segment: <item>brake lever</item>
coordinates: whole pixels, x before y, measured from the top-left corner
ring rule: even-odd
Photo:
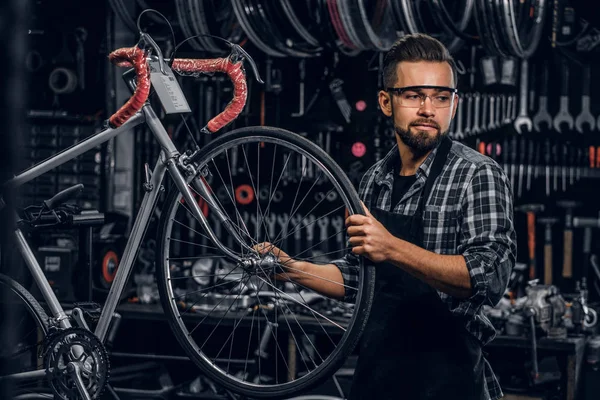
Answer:
[[[245,58],[250,64],[256,79],[259,83],[264,84],[265,82],[261,79],[257,66],[255,62],[252,58],[242,47],[237,44],[231,43],[232,42],[227,42],[230,46],[232,48],[232,52],[234,55],[241,54],[242,58]]]
[[[164,67],[165,60],[163,56],[162,52],[157,44],[147,33],[141,32],[140,35],[140,41],[144,41],[152,47],[156,53],[157,56],[159,60],[159,66],[160,70],[163,75],[167,75],[167,73]]]

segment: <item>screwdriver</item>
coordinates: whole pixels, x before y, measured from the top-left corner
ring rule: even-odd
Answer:
[[[554,175],[553,180],[553,188],[555,192],[558,190],[558,176],[559,168],[558,145],[558,141],[552,144],[552,152],[554,165],[553,170]]]
[[[526,142],[525,138],[521,137],[519,139],[519,145],[520,143],[519,150],[519,164],[518,169],[519,167],[518,174],[518,196],[521,197],[522,191],[523,172],[524,168],[526,153],[526,146],[527,142]]]
[[[545,157],[545,168],[546,192],[546,196],[550,196],[550,157],[551,153],[550,148],[550,143],[549,139],[546,139],[544,145],[545,149],[544,153],[545,153],[544,159]]]
[[[564,143],[562,147],[562,164],[561,168],[562,188],[562,192],[566,191],[567,170],[568,152],[568,147],[567,143]]]
[[[534,158],[534,149],[535,143],[532,139],[528,141],[529,145],[528,147],[527,162],[527,191],[529,191],[531,187],[531,174],[532,176],[531,169],[533,168],[537,168],[535,167]]]

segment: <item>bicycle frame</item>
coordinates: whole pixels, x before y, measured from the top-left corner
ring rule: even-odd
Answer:
[[[115,129],[107,128],[97,133],[24,171],[4,184],[5,189],[18,187],[53,169],[120,134],[144,123],[146,124],[160,144],[162,149],[151,175],[150,184],[144,196],[129,237],[113,282],[94,333],[103,342],[105,341],[113,315],[134,263],[140,243],[145,233],[159,194],[163,190],[162,183],[167,170],[194,216],[199,222],[211,241],[228,257],[238,263],[242,262],[241,257],[224,246],[217,238],[208,224],[189,186],[191,184],[217,214],[226,228],[238,242],[242,240],[229,224],[230,220],[220,208],[192,164],[192,173],[183,176],[178,165],[180,155],[165,129],[149,103],[146,103],[141,110],[120,127]],[[16,244],[53,316],[62,328],[70,328],[71,324],[59,302],[26,240],[21,230],[17,228],[15,232]]]

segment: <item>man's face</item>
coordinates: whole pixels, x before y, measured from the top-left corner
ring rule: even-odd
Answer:
[[[383,91],[379,91],[379,102],[383,113],[387,116],[392,117],[396,132],[402,141],[416,154],[424,154],[436,147],[443,135],[447,133],[451,121],[454,116],[458,102],[457,96],[449,107],[436,107],[432,102],[432,98],[439,93],[436,89],[425,88],[418,91],[428,96],[420,107],[408,107],[401,105],[400,94]],[[453,88],[455,84],[453,80],[452,67],[446,62],[401,62],[397,64],[397,79],[393,87],[400,88],[412,86],[436,86]]]

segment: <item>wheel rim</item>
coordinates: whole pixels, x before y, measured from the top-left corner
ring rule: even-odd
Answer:
[[[47,330],[47,317],[43,311],[38,315],[35,309],[23,300],[23,293],[15,288],[4,276],[0,281],[0,309],[11,311],[1,313],[0,326],[10,326],[11,329],[0,335],[0,364],[3,368],[2,379],[11,380],[11,388],[13,396],[38,396],[34,398],[53,398],[45,374],[41,357]],[[10,379],[9,375],[33,371],[41,372],[37,379]],[[24,288],[19,288],[24,292]]]
[[[356,323],[356,308],[351,304],[321,297],[303,285],[276,283],[267,271],[259,267],[253,271],[229,264],[217,254],[199,228],[192,226],[189,209],[178,196],[170,209],[163,246],[166,259],[161,267],[165,273],[167,302],[188,345],[198,354],[195,360],[232,389],[260,390],[266,396],[268,392],[302,385],[329,367],[342,350],[348,338],[348,332]],[[319,161],[305,150],[285,140],[268,136],[239,137],[228,142],[226,149],[218,146],[207,153],[199,165],[217,200],[251,246],[263,241],[277,244],[283,250],[293,242],[293,251],[287,250],[289,254],[307,261],[326,263],[347,254],[344,220],[345,208],[354,211],[347,193]],[[254,198],[244,206],[236,202],[236,188],[243,185],[252,188]],[[338,230],[329,225],[327,238],[323,242],[319,226],[325,218],[335,218]],[[330,246],[341,241],[343,251],[323,251],[325,242]],[[359,304],[364,277],[361,271],[356,289],[358,293],[355,304]],[[221,236],[215,218],[209,214],[208,222],[217,236]],[[224,244],[248,257],[247,251],[222,238]],[[213,328],[202,329],[213,325],[230,327],[220,337]],[[192,286],[180,284],[191,279],[195,281]],[[192,292],[206,288],[200,296]],[[302,156],[296,158],[291,152],[299,152]],[[268,344],[259,351],[261,341]],[[311,223],[313,232],[308,234]],[[239,362],[234,366],[231,359]]]

